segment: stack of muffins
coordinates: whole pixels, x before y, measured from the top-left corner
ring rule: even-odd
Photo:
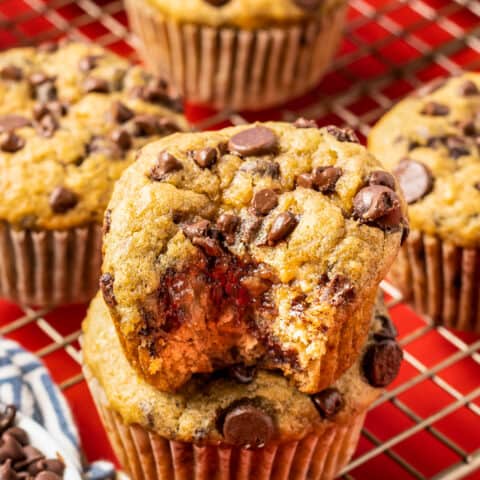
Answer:
[[[408,232],[404,202],[396,181],[359,143],[352,130],[330,127],[319,129],[314,122],[299,120],[295,124],[273,123],[241,126],[215,132],[175,134],[143,147],[136,162],[118,180],[105,217],[103,273],[100,282],[102,293],[93,300],[84,325],[83,349],[86,378],[118,457],[133,479],[326,479],[336,476],[355,450],[367,408],[397,375],[402,357],[395,330],[377,296],[378,288]]]

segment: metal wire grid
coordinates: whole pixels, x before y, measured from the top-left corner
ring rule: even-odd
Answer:
[[[445,74],[455,74],[464,69],[478,69],[480,65],[480,2],[476,0],[455,0],[437,9],[430,6],[427,0],[396,0],[387,2],[377,9],[365,0],[350,0],[350,4],[359,15],[349,22],[345,38],[355,46],[352,52],[339,55],[333,64],[332,71],[339,73],[352,84],[349,88],[326,97],[319,96],[317,100],[300,109],[282,111],[282,117],[288,121],[299,116],[319,118],[334,114],[341,122],[351,125],[364,135],[368,134],[370,126],[394,101],[384,90],[399,78],[407,84],[409,89],[418,88],[423,82],[418,76],[428,64],[437,66]],[[434,476],[435,479],[458,479],[480,467],[480,448],[469,454],[455,442],[432,425],[464,406],[480,418],[480,407],[473,402],[480,394],[480,385],[465,396],[438,374],[461,360],[469,358],[480,365],[480,340],[468,345],[454,333],[442,327],[435,327],[426,319],[425,324],[402,339],[401,344],[405,347],[424,337],[434,329],[455,349],[455,353],[429,368],[418,358],[405,350],[405,361],[416,370],[417,374],[384,395],[373,405],[372,410],[388,401],[409,418],[414,425],[383,442],[366,428],[362,433],[375,447],[354,459],[343,471],[344,478],[353,479],[353,470],[380,455],[385,454],[398,464],[409,477],[419,479],[427,478],[393,449],[402,442],[425,430],[457,455],[461,460]],[[66,35],[83,40],[92,40],[88,28],[93,22],[102,27],[94,33],[96,43],[108,48],[126,50],[130,59],[135,59],[136,40],[122,22],[123,6],[121,1],[61,0],[20,0],[25,7],[13,17],[2,14],[2,6],[18,0],[0,0],[0,32],[8,32],[11,46],[18,45],[36,44]],[[76,344],[81,332],[77,330],[65,336],[46,319],[47,311],[35,311],[24,307],[24,315],[0,329],[0,335],[7,335],[36,324],[51,341],[35,353],[42,358],[62,349],[80,366],[81,354]],[[398,397],[426,380],[430,380],[454,399],[446,406],[423,419]],[[359,80],[349,67],[366,56],[373,57],[385,67],[385,71],[367,82]],[[399,39],[420,54],[398,68],[381,51]],[[195,125],[199,129],[204,129],[224,121],[234,124],[246,123],[246,119],[237,113],[223,111]],[[421,38],[420,31],[434,23],[452,38],[433,47]],[[360,29],[374,22],[390,34],[372,42],[365,42],[359,34]],[[467,32],[451,19],[456,13],[466,10],[478,18],[477,24]],[[407,6],[419,19],[404,27],[390,16],[395,10]],[[477,54],[473,61],[461,66],[450,58],[464,49],[469,49]],[[33,36],[24,27],[40,17],[48,21],[48,27]],[[64,391],[84,380],[79,368],[78,373],[60,383],[60,388]],[[362,98],[371,99],[374,106],[359,114],[351,107]],[[398,292],[386,283],[382,286],[394,299],[387,305],[392,308],[403,300]],[[73,4],[78,12],[73,18],[65,18],[60,12]]]

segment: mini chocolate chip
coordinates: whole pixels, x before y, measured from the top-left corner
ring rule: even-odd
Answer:
[[[89,55],[80,59],[78,66],[78,67],[80,71],[86,73],[92,70],[97,67],[98,63],[98,60],[102,57],[98,55]]]
[[[4,80],[16,81],[17,82],[23,79],[23,73],[22,69],[14,65],[7,65],[0,69],[0,78]]]
[[[394,339],[398,336],[398,332],[395,326],[391,320],[387,315],[376,315],[374,319],[380,323],[380,328],[374,332],[374,338],[377,340],[390,339]]]
[[[450,108],[446,105],[438,103],[439,102],[429,101],[423,108],[420,113],[423,115],[434,116],[445,116],[449,114],[450,112]]]
[[[107,305],[113,308],[117,305],[117,302],[114,293],[114,276],[110,273],[105,273],[101,275],[99,283],[101,291],[102,291],[103,297]]]
[[[116,101],[112,103],[110,111],[111,118],[114,122],[119,123],[124,123],[134,117],[134,111],[132,110],[123,103],[119,101]]]
[[[130,135],[126,130],[120,128],[115,130],[111,133],[111,138],[114,143],[124,151],[130,149],[132,146],[132,139]]]
[[[271,189],[263,189],[255,193],[252,201],[252,205],[254,212],[258,215],[266,215],[278,205],[278,195]]]
[[[429,168],[424,164],[414,160],[404,159],[398,165],[395,169],[394,173],[398,180],[406,200],[408,204],[412,204],[419,200],[429,193],[430,193],[433,187],[433,176]]]
[[[386,339],[372,344],[368,347],[363,360],[363,370],[369,384],[377,388],[382,388],[388,386],[397,377],[403,357],[403,353],[401,349],[395,341],[390,339]]]
[[[239,383],[242,384],[247,384],[252,383],[255,378],[257,373],[257,369],[255,365],[251,366],[247,366],[243,364],[239,364],[232,366],[229,370],[229,375]]]
[[[467,80],[460,86],[459,93],[460,95],[465,96],[470,96],[479,95],[480,91],[476,83],[471,80]]]
[[[3,434],[5,430],[6,430],[12,427],[14,422],[17,410],[15,406],[16,405],[7,405],[4,410],[0,415],[0,434]]]
[[[345,276],[337,273],[331,280],[329,280],[324,290],[321,298],[334,306],[342,306],[346,305],[354,300],[356,295],[356,291],[351,281]]]
[[[294,3],[301,8],[305,10],[312,11],[313,11],[319,8],[323,1],[324,0],[293,0]]]
[[[334,416],[341,410],[344,405],[343,397],[337,388],[328,388],[312,396],[312,400],[317,410],[320,414],[322,418],[326,419],[330,419]]]
[[[304,129],[309,128],[318,128],[318,123],[314,120],[309,120],[302,117],[296,120],[293,124],[296,128]]]
[[[222,430],[226,442],[233,445],[248,448],[258,448],[262,447],[270,440],[274,433],[275,429],[274,423],[272,417],[263,410],[252,405],[239,405],[232,409],[225,417]]]
[[[216,223],[217,227],[224,236],[225,239],[228,244],[233,244],[235,240],[235,234],[239,226],[240,222],[240,218],[234,214],[224,213],[219,216]]]
[[[355,132],[350,127],[341,128],[331,125],[326,127],[327,132],[335,137],[339,141],[341,142],[360,143],[360,142]]]
[[[0,466],[0,480],[16,480],[20,477],[18,477],[16,472],[12,467],[12,459],[7,459],[4,464]]]
[[[231,138],[229,142],[229,150],[233,153],[243,156],[257,156],[271,154],[275,153],[278,147],[278,139],[275,133],[269,128],[262,126],[255,126],[255,127],[244,130],[238,133]]]
[[[389,172],[379,170],[371,172],[368,178],[368,185],[379,185],[387,187],[391,189],[391,190],[395,190],[395,180],[393,176]]]
[[[107,80],[100,78],[91,76],[86,78],[83,83],[83,90],[88,93],[109,93],[109,84]]]
[[[288,211],[280,214],[276,217],[268,234],[267,241],[268,246],[274,246],[279,242],[283,240],[290,234],[291,234],[298,224],[298,221],[295,215]]]
[[[320,192],[326,194],[335,192],[335,186],[339,179],[343,174],[343,169],[336,167],[329,166],[327,167],[318,167],[314,169],[312,173],[313,187]]]
[[[0,137],[0,149],[5,152],[14,153],[21,149],[25,146],[25,140],[21,137],[16,134],[12,131],[4,133]]]
[[[59,125],[57,121],[53,115],[47,114],[42,117],[36,124],[37,132],[42,136],[47,138],[51,138],[56,130],[58,129]]]
[[[54,213],[62,214],[72,209],[77,205],[78,201],[78,195],[71,190],[63,186],[59,186],[54,189],[51,194],[49,199],[49,203],[51,208]]]
[[[183,165],[176,157],[165,151],[164,151],[159,154],[156,164],[150,169],[149,178],[155,181],[161,181],[166,174],[181,170],[183,169]]]
[[[31,121],[27,118],[23,116],[13,114],[4,115],[0,116],[0,132],[9,132],[24,127],[31,126]]]
[[[201,150],[191,151],[191,155],[196,164],[202,168],[208,168],[217,162],[218,154],[217,150],[211,147],[207,147]]]
[[[229,0],[203,0],[205,1],[211,5],[217,7],[219,7],[225,5],[231,1]]]

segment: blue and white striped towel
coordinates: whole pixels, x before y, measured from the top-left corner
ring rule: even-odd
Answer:
[[[55,384],[46,368],[36,356],[26,351],[16,342],[0,337],[0,403],[16,405],[23,414],[31,418],[43,426],[72,459],[76,461],[76,465],[81,471],[81,462],[79,450],[80,443],[77,429],[67,403],[59,389]],[[97,462],[86,469],[86,480],[100,480],[112,478],[113,466],[108,462]]]

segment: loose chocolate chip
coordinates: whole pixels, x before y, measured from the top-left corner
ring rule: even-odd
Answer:
[[[107,80],[100,78],[91,76],[86,78],[83,83],[83,90],[88,93],[108,93],[110,88],[109,89],[109,84]]]
[[[299,118],[292,124],[297,128],[301,128],[299,129],[308,128],[318,128],[318,123],[314,120],[310,120],[303,118]]]
[[[111,118],[114,122],[119,123],[124,123],[134,117],[134,112],[123,103],[119,101],[112,102],[112,105],[110,111]]]
[[[211,5],[217,7],[219,7],[227,4],[231,0],[203,0],[205,1]]]
[[[158,157],[157,162],[151,169],[149,174],[149,178],[155,181],[161,181],[166,174],[174,172],[183,169],[183,165],[176,157],[165,151],[162,151]]]
[[[242,384],[247,384],[251,383],[255,379],[257,372],[256,366],[247,366],[243,364],[233,365],[229,370],[229,375],[239,383]]]
[[[313,170],[312,175],[313,187],[322,193],[328,194],[329,193],[334,193],[336,185],[339,179],[343,175],[343,171],[341,168],[328,166],[329,167],[318,167]]]
[[[480,90],[476,84],[476,83],[471,80],[467,80],[460,86],[459,93],[460,95],[465,96],[471,96],[478,95],[480,94]]]
[[[433,187],[433,176],[429,168],[425,164],[413,160],[403,159],[395,169],[394,173],[398,180],[406,200],[408,204],[412,204],[419,200],[429,193],[430,193]]]
[[[437,102],[431,101],[426,104],[423,108],[420,113],[423,115],[434,116],[445,116],[449,114],[450,113],[450,109],[447,105],[441,104]]]
[[[403,352],[394,340],[388,339],[371,344],[366,351],[363,361],[363,370],[369,384],[377,388],[382,388],[387,386],[397,377],[403,357]]]
[[[266,215],[278,205],[278,197],[276,193],[271,189],[263,189],[255,193],[252,202],[252,207],[254,211],[257,215]]]
[[[16,81],[17,82],[23,79],[23,73],[22,69],[14,65],[7,65],[0,69],[0,78],[4,80]]]
[[[202,168],[208,168],[212,166],[212,165],[216,163],[218,157],[218,153],[216,149],[211,147],[207,147],[201,150],[191,151],[191,155],[196,164]]]
[[[101,275],[99,283],[101,291],[102,291],[103,297],[107,305],[114,308],[117,304],[113,289],[114,287],[114,276],[110,273],[105,273]]]
[[[111,138],[114,143],[121,149],[125,151],[125,150],[129,150],[132,146],[132,139],[130,135],[126,130],[120,128],[115,130],[111,133]]]
[[[361,189],[354,198],[353,204],[354,210],[353,209],[354,216],[362,222],[369,223],[383,229],[393,227],[397,227],[400,223],[402,219],[402,213],[400,200],[395,192],[389,188],[381,185],[371,185]]]
[[[374,334],[374,338],[379,341],[385,339],[393,339],[397,338],[398,332],[395,326],[389,317],[385,315],[376,315],[375,318],[376,322],[379,322],[379,328]]]
[[[319,8],[322,3],[323,0],[293,0],[294,3],[301,8],[305,10],[312,11],[313,11]]]
[[[12,115],[6,115],[0,116],[0,132],[9,132],[24,127],[31,126],[31,122],[28,118],[18,115],[10,114]]]
[[[274,246],[279,242],[285,239],[295,229],[298,224],[298,220],[294,214],[288,211],[282,213],[278,215],[274,221],[270,230],[267,238],[267,242],[269,246]]]
[[[47,114],[42,117],[36,124],[37,132],[42,136],[47,138],[51,138],[56,130],[58,129],[59,125],[57,121],[53,115]]]
[[[395,181],[394,176],[387,172],[379,170],[380,171],[375,171],[371,172],[368,178],[368,185],[379,185],[387,187],[391,189],[391,190],[395,190]]]
[[[340,274],[336,274],[327,284],[324,290],[321,298],[334,306],[342,306],[346,305],[354,300],[356,295],[356,289],[348,278]]]
[[[233,244],[235,240],[235,234],[239,226],[240,222],[240,218],[234,214],[222,213],[219,217],[216,223],[218,230],[224,235],[225,241],[229,244]]]
[[[227,443],[246,448],[259,448],[265,445],[274,434],[275,428],[273,420],[269,414],[259,408],[252,405],[239,405],[232,409],[225,417],[223,425],[223,434]]]
[[[334,136],[337,140],[341,142],[360,143],[359,139],[353,130],[349,127],[341,128],[332,125],[326,127],[327,132]]]
[[[98,63],[98,61],[101,57],[98,55],[89,55],[80,59],[78,66],[79,70],[82,72],[86,73],[92,70],[97,67]]]
[[[0,137],[0,149],[5,152],[14,153],[21,149],[25,146],[25,140],[21,137],[16,134],[12,131],[4,133]]]
[[[59,186],[54,189],[51,194],[49,199],[49,203],[51,208],[54,213],[62,214],[72,209],[77,205],[78,201],[78,195],[71,190],[63,186]]]
[[[320,414],[322,418],[326,419],[330,419],[334,416],[340,411],[344,404],[343,398],[341,394],[338,389],[334,388],[328,388],[312,396],[312,400],[316,408]]]
[[[0,415],[0,434],[3,434],[5,430],[6,430],[12,427],[15,419],[17,408],[13,405],[7,405],[4,410]]]
[[[271,154],[275,153],[278,147],[278,139],[275,133],[269,128],[262,126],[255,126],[255,127],[244,130],[232,137],[229,142],[229,150],[233,153],[243,156],[257,156]]]

